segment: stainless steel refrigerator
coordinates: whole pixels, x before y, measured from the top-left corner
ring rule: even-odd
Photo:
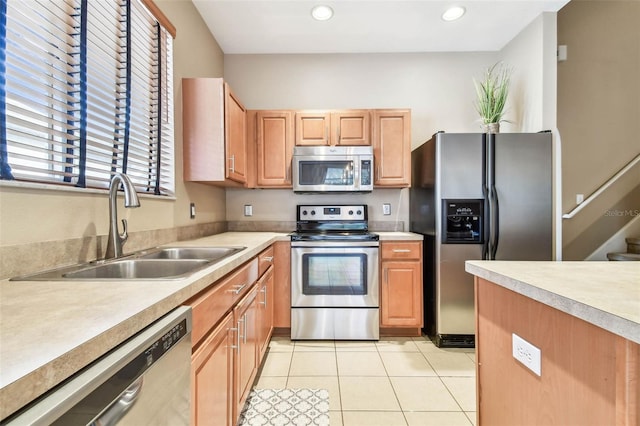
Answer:
[[[473,276],[465,272],[464,261],[469,260],[552,260],[553,243],[552,174],[552,138],[550,132],[485,134],[477,133],[454,134],[440,132],[412,152],[412,186],[410,192],[410,231],[424,235],[424,331],[439,347],[475,347],[474,289]]]

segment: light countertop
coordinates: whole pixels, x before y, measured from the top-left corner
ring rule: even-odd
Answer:
[[[185,278],[172,280],[106,281],[0,281],[0,420],[55,386],[167,313],[200,292],[225,275],[252,258],[276,241],[289,241],[289,234],[268,232],[229,232],[198,239],[167,244],[171,246],[246,246],[246,249]],[[377,232],[382,240],[422,240],[422,235],[399,232]]]
[[[491,261],[466,261],[466,271],[470,273],[590,323],[634,342],[640,344],[640,262],[590,261],[561,262]]]

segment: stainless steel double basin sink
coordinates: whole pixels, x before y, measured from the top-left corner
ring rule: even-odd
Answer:
[[[85,264],[61,268],[35,274],[12,278],[13,281],[29,281],[120,280],[179,279],[222,260],[247,248],[245,247],[160,247],[154,249],[146,250],[120,258],[93,262]]]

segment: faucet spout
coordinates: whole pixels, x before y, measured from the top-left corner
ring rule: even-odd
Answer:
[[[124,207],[131,208],[139,207],[140,203],[134,185],[128,176],[122,173],[115,173],[110,181],[109,192],[109,216],[110,226],[105,259],[117,258],[123,255],[122,247],[128,238],[127,225],[126,220],[122,220],[124,232],[119,234],[117,220],[117,206],[116,202],[118,187],[121,183],[124,191]]]

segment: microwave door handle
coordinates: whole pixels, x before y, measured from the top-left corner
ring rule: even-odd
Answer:
[[[354,161],[354,181],[353,185],[356,190],[360,188],[360,168],[361,166],[359,158],[358,160]]]

